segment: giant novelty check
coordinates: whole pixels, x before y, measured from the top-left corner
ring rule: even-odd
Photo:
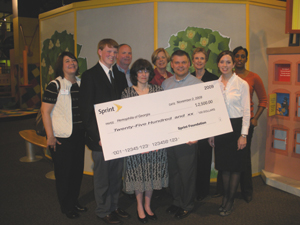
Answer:
[[[232,129],[226,108],[218,81],[212,81],[164,91],[108,102],[94,105],[105,160],[109,160],[160,149],[218,135],[232,131]]]

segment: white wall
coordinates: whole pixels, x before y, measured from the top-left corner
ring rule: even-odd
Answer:
[[[142,4],[128,5],[82,10],[77,12],[77,43],[83,45],[80,55],[82,57],[86,57],[87,59],[88,68],[94,66],[99,59],[97,53],[97,45],[100,40],[106,38],[111,38],[115,40],[120,44],[125,43],[129,44],[132,48],[133,56],[133,62],[139,58],[145,58],[150,60],[154,47],[153,22],[153,3],[144,3]]]
[[[245,23],[246,19],[245,10],[245,5],[241,4],[228,4],[206,3],[182,3],[162,2],[158,4],[158,47],[167,47],[169,39],[172,35],[180,31],[185,30],[188,26],[192,26],[202,28],[208,28],[214,31],[218,31],[222,35],[229,37],[231,38],[230,47],[234,47],[238,44],[246,45],[246,30]]]
[[[59,16],[44,20],[43,19],[40,23],[40,44],[41,50],[43,46],[42,45],[44,40],[50,38],[54,33],[56,31],[60,33],[65,30],[69,33],[74,34],[74,13],[71,12],[71,13],[64,14]]]

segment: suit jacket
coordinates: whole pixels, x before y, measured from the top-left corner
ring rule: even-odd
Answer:
[[[214,80],[218,80],[219,78],[219,77],[209,72],[205,69],[205,71],[204,75],[203,75],[201,80],[204,82],[212,81]],[[196,76],[195,74],[195,70],[193,73],[190,73],[194,76]]]
[[[94,109],[94,104],[102,103],[115,100],[120,99],[122,91],[128,86],[125,74],[114,68],[112,69],[114,76],[115,81],[116,91],[114,91],[112,85],[100,64],[99,65],[99,61],[96,65],[83,73],[81,79],[81,83],[79,97],[79,108],[83,123],[86,130],[86,143],[89,148],[94,151],[102,151],[102,147],[99,145],[100,137],[95,114]]]

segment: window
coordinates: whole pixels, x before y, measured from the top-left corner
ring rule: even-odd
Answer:
[[[294,145],[293,152],[292,156],[298,158],[300,158],[300,131],[298,128],[296,131],[295,129],[294,138]]]
[[[288,139],[287,141],[288,136],[288,132],[287,128],[277,127],[273,127],[272,132],[272,151],[276,152],[277,153],[287,155],[288,153],[287,148],[288,150],[287,142],[288,144]]]
[[[286,82],[290,82],[291,80],[291,65],[289,64],[275,64],[275,81]]]
[[[297,65],[297,75],[296,73],[297,77],[296,84],[299,84],[300,82],[300,62],[298,62]]]
[[[277,111],[276,115],[287,117],[289,117],[289,110],[290,98],[290,94],[286,93],[276,93],[276,107]]]
[[[297,94],[296,97],[296,116],[297,120],[300,120],[300,94]]]

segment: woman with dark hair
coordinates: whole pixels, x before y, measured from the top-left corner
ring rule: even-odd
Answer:
[[[201,201],[209,194],[210,180],[211,167],[212,157],[212,148],[209,144],[207,139],[203,139],[198,141],[197,162],[197,170],[196,185],[197,201]],[[204,82],[208,82],[210,81],[217,80],[219,77],[207,71],[205,67],[206,63],[208,60],[208,54],[203,47],[198,47],[194,49],[192,56],[192,61],[195,71],[191,74],[200,80]]]
[[[248,52],[246,48],[239,46],[233,50],[234,57],[235,63],[235,72],[237,75],[248,83],[250,92],[250,100],[251,114],[250,125],[247,138],[247,145],[246,149],[247,153],[247,158],[245,171],[241,174],[241,178],[240,182],[242,195],[245,201],[249,203],[252,199],[253,188],[252,181],[251,156],[251,142],[255,126],[257,126],[258,120],[267,105],[267,97],[265,89],[263,83],[261,79],[257,74],[247,70],[245,67],[245,65],[248,59]],[[254,112],[253,94],[255,92],[258,98],[259,102],[255,115]]]
[[[215,165],[216,169],[222,172],[223,187],[224,193],[221,206],[219,207],[220,215],[222,216],[226,216],[231,214],[234,201],[234,197],[240,180],[240,175],[244,170],[246,159],[246,153],[245,149],[247,141],[247,137],[250,120],[250,102],[249,87],[247,82],[238,77],[233,71],[235,65],[234,60],[234,54],[230,51],[224,51],[219,54],[217,59],[218,67],[221,73],[219,80],[219,82],[233,130],[232,132],[221,135],[215,137],[209,138],[209,142],[212,147],[215,147]]]
[[[78,106],[80,79],[75,76],[78,75],[78,64],[77,60],[73,54],[69,52],[63,52],[58,58],[55,67],[55,71],[56,79],[49,83],[45,90],[41,109],[43,121],[47,137],[47,147],[50,151],[54,165],[54,169],[56,181],[56,189],[62,213],[65,213],[68,218],[75,218],[79,217],[78,212],[84,212],[88,209],[79,205],[78,200],[83,173],[85,144],[84,139],[84,130],[80,116]]]
[[[151,209],[151,200],[153,189],[158,190],[168,186],[168,174],[167,155],[165,149],[163,149],[130,156],[126,158],[125,183],[127,193],[134,191],[137,199],[137,216],[139,221],[143,223],[147,223],[148,219],[157,220],[157,217]],[[148,94],[164,90],[159,86],[147,83],[154,77],[153,69],[149,61],[142,59],[138,59],[133,64],[130,70],[132,86],[125,89],[122,94],[122,98],[126,98]],[[144,198],[144,204],[142,203]]]
[[[163,48],[157,48],[152,54],[151,59],[154,66],[155,64],[156,68],[154,70],[154,74],[155,74],[154,78],[150,81],[148,81],[152,84],[155,84],[159,86],[161,86],[162,82],[166,79],[172,76],[172,74],[171,73],[167,71],[166,67],[167,67],[168,62],[170,62],[170,57],[167,51]]]

